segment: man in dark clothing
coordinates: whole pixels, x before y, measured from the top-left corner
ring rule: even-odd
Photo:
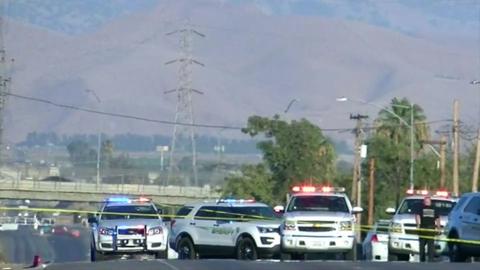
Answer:
[[[423,206],[420,211],[420,213],[416,215],[417,228],[419,228],[419,238],[420,260],[421,262],[425,262],[425,245],[428,249],[428,261],[431,262],[434,260],[435,249],[434,238],[436,236],[436,232],[440,229],[440,222],[438,214],[432,206],[431,197],[425,197],[423,202]]]

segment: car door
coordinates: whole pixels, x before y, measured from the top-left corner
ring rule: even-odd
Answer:
[[[217,235],[212,233],[213,230],[216,223],[217,207],[213,206],[202,206],[195,214],[194,218],[190,225],[194,226],[196,231],[197,237],[196,242],[194,239],[195,245],[207,246],[211,246],[216,245],[219,239],[217,239]]]
[[[234,243],[232,243],[232,238],[235,232],[235,225],[233,220],[232,207],[226,206],[217,206],[217,212],[216,221],[214,225],[213,224],[214,228],[212,232],[218,240],[217,244],[221,246],[234,246]]]
[[[462,238],[470,240],[476,240],[480,239],[480,216],[479,218],[480,210],[480,196],[475,196],[468,202],[464,210],[464,214],[459,217],[462,221]]]

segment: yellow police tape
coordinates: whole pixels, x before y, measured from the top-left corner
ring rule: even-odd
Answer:
[[[161,217],[176,218],[185,218],[185,215],[165,214],[155,214],[135,213],[105,212],[82,210],[63,209],[55,208],[31,208],[9,207],[0,207],[0,211],[8,211],[31,212],[61,213],[68,214],[90,214],[99,215],[97,214],[116,216],[114,215],[125,216]],[[442,237],[442,231],[437,229],[416,228],[407,228],[410,230],[415,231],[419,234],[406,234],[408,235],[415,235],[420,238],[451,243],[460,243],[465,244],[480,245],[480,240],[470,240],[449,238],[444,235]],[[254,221],[266,221],[279,220],[262,216],[254,215],[247,215],[235,213],[211,210],[204,210],[202,211],[228,215],[237,215],[241,217],[235,218],[230,216],[218,217],[194,217],[197,219],[216,220],[235,221],[243,222]],[[354,225],[354,231],[368,232],[375,228],[382,228],[390,230],[390,226]],[[315,224],[315,227],[330,227],[332,224],[323,224]],[[438,236],[420,235],[423,232],[429,232]],[[397,234],[405,234],[400,232]],[[312,221],[311,223],[316,221]]]

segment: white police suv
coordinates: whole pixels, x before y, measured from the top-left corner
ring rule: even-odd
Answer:
[[[279,254],[280,244],[279,226],[281,222],[274,213],[272,208],[265,204],[249,200],[222,199],[215,202],[188,204],[181,208],[171,223],[170,245],[178,254],[178,259],[195,259],[201,257],[231,257],[243,260],[255,260],[259,258],[269,258]]]
[[[284,220],[280,230],[282,238],[281,245],[281,250],[286,259],[305,259],[305,254],[310,253],[334,253],[341,254],[345,259],[353,258],[355,243],[355,234],[354,227],[355,219],[354,214],[364,211],[359,207],[352,208],[350,201],[344,192],[345,188],[335,188],[328,186],[319,187],[313,186],[294,186],[290,195],[284,211]]]
[[[160,217],[161,211],[157,209],[153,202],[147,198],[134,198],[114,197],[106,200],[101,209],[97,217],[88,218],[92,228],[91,243],[91,261],[95,261],[99,259],[114,255],[136,254],[135,253],[155,255],[156,258],[166,258],[168,253],[168,237],[169,231]]]
[[[442,190],[433,193],[427,190],[415,190],[409,189],[406,196],[401,203],[398,209],[391,208],[387,209],[387,213],[394,214],[389,229],[389,259],[407,261],[410,259],[410,255],[414,255],[419,253],[419,242],[418,233],[415,216],[420,213],[423,206],[423,201],[426,196],[431,196],[432,206],[436,211],[440,217],[440,221],[442,228],[446,225],[448,216],[455,204],[456,199],[450,196],[449,192]],[[442,234],[436,237],[435,246],[436,254],[439,255],[447,251],[446,235]]]

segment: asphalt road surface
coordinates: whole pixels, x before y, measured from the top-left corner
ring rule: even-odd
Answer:
[[[43,261],[49,261],[57,263],[68,262],[76,262],[89,260],[89,249],[88,234],[85,229],[81,229],[81,237],[77,238],[71,236],[57,235],[40,235],[29,227],[21,228],[17,231],[4,231],[0,232],[0,252],[8,263],[30,265],[35,255],[40,255]]]
[[[455,264],[445,263],[383,263],[361,262],[323,261],[291,262],[260,261],[254,262],[250,262],[231,260],[198,260],[192,261],[170,260],[152,260],[148,261],[128,260],[122,261],[107,261],[95,263],[73,263],[53,265],[47,267],[46,269],[53,270],[59,270],[63,269],[74,270],[128,270],[132,269],[139,270],[232,270],[295,270],[299,269],[306,270],[327,270],[331,269],[340,270],[382,270],[386,269],[391,270],[405,270],[409,269],[416,270],[448,270],[454,268],[457,270],[470,269],[480,269],[480,264],[476,263]]]

